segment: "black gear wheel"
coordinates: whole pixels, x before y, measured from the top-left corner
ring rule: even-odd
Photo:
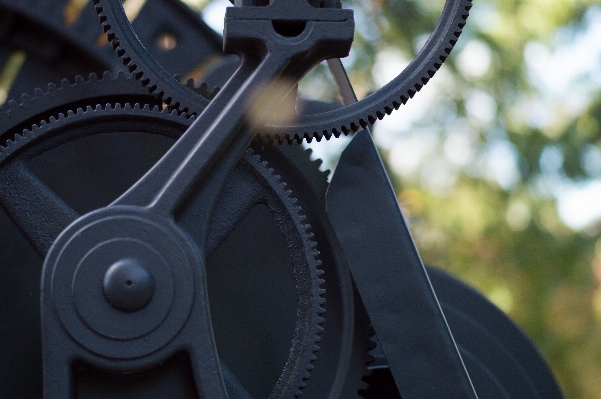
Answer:
[[[122,107],[118,105],[114,108],[108,107],[87,108],[86,112],[80,109],[77,113],[71,113],[66,117],[62,116],[58,118],[50,117],[48,122],[41,122],[41,126],[23,134],[17,134],[13,139],[8,141],[6,147],[0,147],[0,175],[7,164],[16,162],[20,159],[28,159],[40,154],[32,163],[38,162],[35,172],[40,175],[49,174],[54,174],[54,179],[47,176],[41,180],[52,180],[52,188],[72,207],[79,213],[86,212],[110,202],[112,198],[116,197],[142,174],[145,168],[150,167],[155,159],[161,155],[160,147],[167,144],[151,140],[136,139],[116,153],[107,150],[99,158],[113,157],[113,162],[125,162],[132,155],[125,152],[133,147],[146,146],[144,154],[149,150],[153,159],[149,160],[129,163],[130,167],[135,166],[136,171],[132,171],[131,176],[124,179],[120,177],[116,179],[115,170],[109,171],[105,170],[100,174],[106,174],[95,183],[89,181],[89,171],[80,170],[78,174],[83,175],[83,180],[74,182],[73,177],[66,178],[65,173],[66,169],[60,167],[61,160],[68,159],[63,156],[44,151],[59,146],[54,151],[61,148],[71,146],[78,142],[85,148],[82,139],[96,132],[103,131],[111,131],[105,127],[128,121],[128,129],[135,131],[146,131],[150,129],[160,127],[161,135],[169,137],[175,137],[182,132],[190,121],[185,116],[174,113],[162,112],[156,107],[152,110],[148,108],[132,108],[128,106]],[[337,343],[346,331],[349,322],[353,320],[352,314],[335,309],[331,310],[332,322],[324,324],[331,332],[320,336],[321,326],[321,298],[315,302],[315,298],[320,298],[324,295],[322,289],[318,286],[321,282],[318,269],[318,261],[315,260],[313,276],[310,290],[313,294],[314,300],[311,325],[308,329],[308,337],[315,337],[309,340],[314,343],[310,345],[304,344],[304,352],[297,357],[293,356],[289,357],[301,362],[290,370],[291,381],[285,388],[278,387],[273,397],[289,397],[300,394],[299,388],[304,386],[304,379],[308,377],[307,371],[313,367],[317,368],[319,372],[319,377],[316,382],[307,385],[307,392],[322,392],[326,391],[343,392],[345,397],[355,397],[360,379],[364,372],[364,359],[366,352],[361,342],[366,342],[361,337],[365,330],[356,327],[353,334],[352,323],[345,340],[349,347]],[[287,211],[282,213],[283,217],[287,217],[295,219],[286,223],[282,222],[289,229],[293,226],[300,230],[297,236],[303,236],[303,247],[297,253],[314,260],[316,252],[313,246],[314,241],[325,243],[321,258],[327,258],[326,277],[331,277],[330,282],[325,285],[328,290],[328,300],[331,299],[333,304],[342,308],[348,307],[348,299],[344,298],[353,290],[337,282],[341,270],[348,272],[344,266],[339,264],[341,259],[336,259],[330,242],[323,240],[325,227],[314,221],[318,216],[315,209],[322,209],[318,207],[309,208],[306,222],[298,211],[298,204],[303,207],[312,201],[311,196],[299,195],[299,202],[291,198],[290,193],[280,181],[279,177],[268,168],[265,162],[260,160],[259,154],[271,160],[276,164],[281,163],[286,159],[295,158],[295,162],[287,161],[286,171],[283,175],[287,177],[295,176],[294,168],[302,169],[311,166],[315,174],[303,183],[301,179],[292,179],[300,182],[291,186],[292,192],[296,192],[296,188],[312,186],[308,191],[314,192],[314,197],[322,196],[325,185],[325,176],[315,169],[315,165],[305,158],[303,162],[302,154],[284,156],[281,152],[275,156],[278,147],[263,148],[258,142],[253,150],[244,156],[246,167],[238,168],[237,173],[230,184],[230,191],[234,191],[239,195],[239,183],[249,184],[248,173],[252,172],[261,176],[262,184],[255,183],[254,187],[260,187],[279,192],[269,201],[273,209],[275,202],[281,202]],[[37,283],[39,276],[39,271],[35,266],[39,261],[25,242],[14,234],[14,227],[6,220],[1,224],[8,226],[1,230],[11,237],[2,237],[2,242],[11,243],[12,248],[22,254],[16,258],[14,252],[4,254],[2,263],[9,266],[4,269],[27,269],[27,272],[14,279],[22,283],[13,284],[13,279],[8,278],[3,280],[11,283],[10,287],[1,290],[2,294],[12,298],[11,303],[19,304],[28,301],[22,296],[38,289],[32,281]],[[26,356],[19,360],[13,359],[18,366],[25,367],[30,367],[32,354],[35,358],[35,348],[39,339],[37,329],[31,327],[40,322],[35,319],[37,303],[29,303],[27,309],[19,309],[19,314],[24,315],[21,320],[28,320],[20,328],[12,323],[3,323],[9,329],[2,332],[1,344],[16,347],[12,344],[16,340],[20,341],[23,349],[29,348],[31,355]],[[245,226],[235,226],[227,225],[223,228],[215,228],[210,241],[215,254],[219,252],[218,248],[228,244],[229,236],[228,231],[244,231]],[[243,364],[228,364],[234,373],[242,368],[240,379],[245,383],[244,378],[259,381],[268,381],[270,379],[253,378],[253,374],[248,372],[248,365]],[[321,358],[313,364],[314,358],[313,351],[316,350],[315,340],[322,340],[323,352],[328,355],[320,363]],[[212,297],[211,305],[213,314],[216,318],[216,331],[219,332],[220,307],[212,306],[220,301]],[[340,370],[339,364],[332,361],[331,356],[337,359],[344,354],[350,357],[349,366]],[[226,349],[223,343],[219,346],[219,334],[217,334],[218,348],[225,354],[228,349],[233,353],[231,359],[240,358],[240,353],[236,351],[236,347]],[[230,214],[227,204],[229,200],[223,200],[220,211],[216,211],[216,221],[220,212]],[[28,381],[32,381],[32,376],[42,372],[33,370],[26,373],[17,373],[27,377]],[[276,330],[272,332],[274,337],[287,335],[281,333],[283,328],[278,327],[278,323],[274,323]],[[73,187],[89,186],[96,184],[96,190],[73,190]],[[221,270],[220,267],[209,268],[208,279],[220,279],[219,275],[212,275],[210,270]],[[212,255],[209,260],[209,264],[219,264],[218,255]],[[230,311],[221,309],[221,320],[227,320]],[[309,223],[315,233],[315,240],[313,240],[307,230]],[[11,205],[6,203],[6,199],[1,194],[4,209],[8,208],[9,215]],[[9,384],[8,380],[3,386],[16,386],[17,381],[13,378]],[[257,389],[272,388],[273,384],[269,385],[264,382]],[[70,149],[67,153],[82,155],[80,150]],[[100,151],[101,143],[107,140],[106,136],[95,148],[94,152]],[[1,314],[7,315],[14,314],[15,310],[8,309]],[[294,148],[301,152],[300,147],[280,147],[290,151]],[[14,371],[14,364],[4,364],[3,369],[10,367]],[[133,113],[138,123],[130,124]],[[251,222],[246,223],[246,227],[258,225]],[[276,298],[275,302],[282,306],[283,301]],[[310,393],[311,397],[321,397],[319,393],[315,394]],[[230,197],[234,204],[238,203],[235,197]],[[240,284],[239,280],[230,286],[235,287]],[[96,158],[87,160],[92,163],[100,159]],[[187,217],[181,217],[180,220],[194,220]],[[35,384],[29,383],[25,386],[32,386],[35,390]],[[73,128],[67,134],[66,130],[69,126]],[[314,181],[318,176],[321,178],[319,183]],[[48,167],[46,162],[50,162],[53,167]],[[5,180],[2,187],[8,187]],[[254,150],[258,154],[250,155]],[[235,339],[228,342],[239,342]],[[25,288],[22,284],[30,284]],[[339,320],[347,320],[345,324]],[[332,240],[333,234],[327,239]],[[350,286],[350,279],[347,275],[348,282]],[[238,179],[238,184],[232,183]],[[9,267],[12,264],[19,267]],[[213,295],[210,289],[208,295]],[[267,364],[273,361],[267,359]],[[337,322],[343,323],[337,326]],[[337,380],[333,382],[327,379]],[[10,352],[7,347],[6,353]],[[213,224],[218,225],[219,221]],[[120,137],[117,132],[116,137]]]
[[[174,108],[195,113],[201,112],[210,100],[202,95],[190,90],[179,82],[176,78],[167,72],[146,50],[138,38],[127,17],[121,3],[113,3],[113,7],[105,9],[95,0],[96,10],[103,25],[103,30],[107,34],[113,48],[117,51],[117,55],[122,58],[123,63],[127,68],[151,93],[155,93],[164,102]],[[113,21],[121,27],[118,38],[108,21]],[[169,91],[163,88],[169,86]],[[125,43],[123,47],[120,43]]]
[[[276,220],[290,252],[295,271],[292,288],[298,293],[294,300],[293,323],[292,343],[280,376],[276,378],[275,385],[271,397],[288,397],[297,396],[309,376],[308,372],[314,359],[321,330],[323,303],[318,254],[301,211],[285,186],[267,165],[250,151],[236,170],[235,176],[251,175],[259,186],[260,190],[254,190],[248,201],[263,201]],[[16,136],[0,149],[0,173],[3,187],[11,187],[6,181],[13,178],[18,181],[18,176],[7,176],[7,165],[29,160],[43,153],[47,156],[49,150],[55,147],[54,152],[65,146],[80,143],[87,137],[94,137],[94,133],[104,133],[116,131],[146,132],[153,127],[164,137],[175,138],[184,131],[190,120],[175,113],[160,112],[157,106],[153,109],[118,105],[114,107],[90,107],[65,116],[61,115],[58,119],[51,117],[50,121]],[[123,189],[137,179],[143,170],[131,173],[122,180],[114,179],[116,170],[111,173],[112,190],[103,183],[103,189],[93,194],[94,200],[82,199],[80,189],[70,193],[69,187],[59,185],[65,183],[64,176],[54,181],[57,185],[51,184],[77,212],[84,212],[107,203]],[[216,243],[224,240],[235,227],[229,222],[211,237],[210,241]],[[13,204],[7,198],[9,190],[3,190],[0,201],[10,217]],[[229,210],[219,210],[228,204],[227,193],[237,190],[226,186],[222,203],[215,213],[231,215]],[[229,316],[227,309],[220,311],[218,306],[211,306],[216,318]],[[95,141],[94,152],[99,151],[105,138]],[[50,169],[33,166],[39,174],[50,173]],[[236,209],[248,209],[253,203],[248,203]],[[151,143],[157,146],[165,145],[164,140]],[[127,128],[121,128],[123,120],[128,120]],[[217,249],[217,245],[210,247],[213,251]],[[78,182],[77,187],[86,185]],[[134,112],[139,118],[132,118]],[[53,159],[67,159],[61,156]],[[234,203],[241,205],[235,198]],[[212,224],[220,224],[218,220]]]
[[[416,57],[398,76],[383,87],[360,101],[333,111],[313,115],[303,116],[298,123],[282,126],[268,126],[261,135],[268,141],[288,142],[326,138],[355,131],[372,123],[397,109],[415,95],[434,75],[449,55],[462,31],[472,5],[471,0],[447,0],[439,21],[429,38]],[[93,0],[103,28],[116,51],[130,71],[146,86],[173,107],[185,111],[199,112],[207,105],[207,99],[189,91],[174,78],[169,76],[160,65],[146,51],[137,38],[118,0]]]
[[[369,319],[358,294],[354,288],[344,256],[331,226],[325,209],[325,196],[328,186],[327,178],[330,172],[320,170],[321,160],[311,160],[312,149],[303,149],[299,144],[285,145],[269,145],[259,138],[251,146],[277,164],[287,166],[278,169],[293,191],[302,194],[298,199],[307,216],[307,220],[315,234],[316,241],[320,243],[321,255],[325,269],[326,302],[328,306],[328,316],[325,321],[320,352],[311,382],[302,394],[309,398],[360,398],[359,392],[367,389],[367,383],[362,379],[371,373],[367,366],[372,358],[368,353],[374,344],[369,340],[372,335]],[[312,106],[323,105],[316,102],[308,102]],[[331,108],[332,104],[324,104]]]
[[[102,42],[103,33],[92,3],[86,4],[74,21],[65,21],[66,11],[72,2],[68,0],[54,0],[50,2],[43,0],[0,0],[0,66],[4,65],[7,58],[17,50],[26,54],[24,63],[7,97],[15,100],[21,93],[30,92],[36,87],[42,87],[49,82],[58,82],[65,77],[71,79],[78,75],[87,76],[92,72],[100,76],[107,70],[115,73],[128,70],[122,64],[106,41]],[[133,23],[139,38],[151,55],[172,75],[185,76],[199,67],[208,63],[217,55],[221,55],[221,39],[198,15],[179,0],[146,0]],[[168,37],[172,47],[166,48],[160,46],[162,36]],[[210,92],[200,92],[210,98]]]
[[[320,256],[324,265],[325,293],[327,311],[319,354],[311,381],[303,393],[308,398],[358,398],[358,392],[367,386],[361,379],[370,372],[365,368],[369,360],[368,351],[370,347],[369,334],[369,320],[358,295],[355,291],[345,258],[325,211],[325,194],[328,186],[327,177],[329,171],[320,171],[321,160],[310,161],[311,149],[304,150],[299,144],[285,145],[266,145],[258,139],[252,146],[267,158],[281,166],[278,170],[293,192],[304,194],[298,197],[298,202],[304,210],[320,248]]]
[[[427,265],[428,274],[433,285],[462,357],[479,398],[484,399],[510,398],[515,399],[548,398],[562,398],[561,391],[551,371],[533,344],[521,329],[498,308],[477,291],[443,271]],[[378,366],[366,380],[370,383],[369,389],[363,392],[364,399],[372,399],[388,398],[393,399],[401,398],[391,373],[388,369],[380,347],[375,349]]]
[[[349,398],[355,397],[358,389],[362,388],[361,378],[366,372],[365,365],[368,340],[364,321],[357,305],[353,312],[350,277],[342,253],[323,209],[328,173],[319,170],[320,160],[310,161],[311,150],[303,150],[300,145],[280,146],[266,146],[258,141],[253,144],[254,150],[270,163],[274,164],[279,173],[295,193],[300,193],[298,200],[306,215],[321,249],[321,256],[326,266],[325,296],[331,307],[324,325],[326,332],[322,335],[321,356],[314,365],[319,378],[314,378],[306,391],[309,397],[320,397],[325,392],[331,392],[330,397],[337,397],[336,392],[343,392],[340,397]],[[75,85],[65,81],[60,88],[49,86],[47,93],[37,89],[34,96],[24,95],[20,104],[12,102],[5,113],[0,113],[0,126],[7,126],[0,133],[0,137],[14,137],[24,126],[49,122],[51,117],[58,118],[61,111],[67,113],[69,109],[86,108],[86,104],[107,103],[125,103],[129,99],[145,100],[156,105],[156,98],[145,91],[128,75],[120,74],[114,78],[107,72],[101,80],[92,75],[89,80],[77,79]],[[255,222],[260,226],[265,225],[265,220],[260,219]],[[350,357],[347,365],[343,359]]]
[[[48,84],[46,90],[35,89],[33,95],[23,94],[19,102],[12,100],[0,108],[0,140],[6,142],[10,135],[14,135],[39,123],[43,120],[48,121],[51,116],[57,117],[61,113],[65,114],[70,110],[76,109],[81,107],[85,108],[88,104],[125,103],[142,103],[152,105],[161,105],[160,101],[150,94],[130,75],[120,72],[114,77],[108,70],[100,78],[95,74],[90,74],[87,80],[80,76],[76,76],[73,83],[64,78],[58,87],[55,83]]]

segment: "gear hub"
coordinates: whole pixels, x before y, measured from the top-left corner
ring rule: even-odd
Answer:
[[[138,259],[134,258],[126,258],[118,261],[109,267],[103,279],[103,292],[108,301],[116,308],[123,311],[130,312],[136,311],[145,307],[151,300],[154,294],[155,286],[154,276],[145,264]]]

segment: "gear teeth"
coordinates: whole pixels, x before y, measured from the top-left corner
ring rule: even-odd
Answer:
[[[363,387],[359,387],[359,395],[363,396],[362,392],[368,389],[369,385],[366,380],[373,374],[372,370],[367,367],[373,363],[375,359],[372,354],[374,349],[377,347],[375,331],[369,322],[368,332],[369,338],[368,336],[367,351],[365,355],[365,361],[366,369],[365,374],[362,380]]]
[[[438,24],[441,28],[430,36],[434,38],[429,49],[422,49],[418,57],[424,54],[433,54],[436,59],[428,62],[418,62],[411,68],[420,68],[403,71],[405,76],[410,76],[409,80],[399,83],[397,93],[393,98],[383,99],[376,110],[360,111],[354,115],[344,117],[349,119],[343,122],[339,121],[334,123],[340,126],[329,126],[321,131],[286,133],[278,133],[260,132],[261,141],[267,144],[299,143],[305,141],[309,143],[315,140],[320,141],[324,136],[327,141],[333,136],[338,137],[342,134],[347,135],[379,120],[414,97],[433,76],[447,58],[461,33],[472,6],[471,0],[459,0],[451,6],[444,9]],[[103,3],[109,0],[94,0],[95,9],[112,46],[130,71],[135,73],[134,78],[138,80],[152,93],[156,94],[159,99],[170,107],[184,113],[197,114],[195,102],[172,87],[170,81],[164,82],[164,87],[158,87],[159,81],[155,82],[140,69],[136,60],[131,59],[135,52],[136,42],[123,44],[118,37],[120,33],[117,25],[113,26],[110,19],[113,11],[104,8]],[[219,89],[211,89],[205,84],[195,90],[189,81],[185,86],[199,94],[199,98],[212,99]],[[128,46],[132,46],[134,50],[128,55]],[[197,104],[199,109],[207,104]],[[274,130],[275,126],[265,130]],[[294,127],[299,130],[304,127]]]
[[[190,77],[184,84],[187,88],[193,91],[210,100],[211,100],[217,95],[221,88],[216,86],[212,87],[206,82],[201,82],[200,86],[196,86],[194,80]]]
[[[439,29],[434,31],[431,36],[432,40],[429,47],[422,49],[418,55],[420,62],[411,63],[410,69],[403,70],[403,75],[411,77],[397,84],[397,93],[390,97],[381,99],[377,109],[371,109],[367,111],[358,111],[352,116],[345,115],[333,117],[337,120],[324,130],[317,132],[294,133],[293,137],[298,141],[306,141],[310,143],[313,139],[320,141],[323,136],[328,141],[332,136],[337,137],[341,134],[346,135],[381,119],[387,114],[405,104],[419,92],[429,81],[447,58],[461,34],[472,5],[472,0],[459,0],[453,3],[447,1],[449,8],[445,6],[438,25]],[[291,126],[290,128],[299,130],[303,129],[302,120],[300,126]],[[273,138],[269,137],[268,142],[273,143]],[[272,130],[278,128],[272,126],[268,128]]]
[[[318,158],[313,161],[312,162],[317,169],[318,169],[322,166],[323,162],[323,160]]]
[[[8,108],[13,108],[19,105],[18,104],[15,100],[10,99],[12,100],[9,100],[8,104]]]
[[[32,97],[27,93],[26,93],[21,96],[21,103],[18,105],[21,105],[32,100]]]
[[[34,91],[34,97],[39,97],[44,95],[45,94],[41,88],[35,88]]]
[[[14,134],[0,142],[0,161],[11,155],[19,147],[26,144],[37,137],[47,132],[46,129],[52,129],[53,125],[63,123],[67,120],[82,118],[95,113],[104,113],[111,112],[124,113],[129,113],[133,110],[149,113],[164,114],[158,106],[151,107],[147,104],[142,105],[138,103],[133,104],[129,103],[120,103],[112,104],[109,103],[105,104],[87,105],[73,109],[69,109],[64,112],[59,112],[55,115],[51,115],[46,118],[37,121],[21,131]],[[194,117],[174,112],[167,112],[169,119],[180,119],[184,121],[189,121]],[[17,104],[13,100],[9,113],[17,107],[23,107],[23,104]],[[185,122],[185,125],[189,125],[189,122]]]
[[[214,89],[209,91],[207,86],[199,88],[200,92],[193,90],[197,96],[194,100],[186,99],[187,104],[182,104],[180,100],[176,99],[162,88],[158,87],[159,82],[154,82],[140,67],[131,55],[137,53],[133,49],[129,55],[126,45],[124,47],[118,35],[118,27],[113,27],[109,19],[110,9],[106,10],[101,3],[104,0],[93,0],[94,6],[104,31],[107,35],[108,40],[123,64],[133,76],[137,80],[141,83],[142,87],[148,88],[148,93],[153,94],[161,101],[168,106],[177,110],[181,113],[186,113],[191,115],[195,115],[201,111],[208,103],[211,98],[210,95],[216,95],[218,90]],[[172,84],[181,84],[163,71],[159,80],[167,77],[168,83],[166,83],[167,88],[171,88],[175,92],[179,91],[169,86]],[[145,50],[142,44],[138,42],[136,37],[134,41],[134,46],[139,45],[141,50]],[[123,17],[127,19],[121,7],[121,10],[116,10],[117,13],[123,13]],[[185,98],[185,95],[182,97],[180,92],[177,97]],[[189,109],[191,104],[194,110]],[[209,97],[205,96],[206,93]]]
[[[33,124],[39,124],[43,120],[47,120],[52,116],[57,117],[59,112],[68,113],[67,103],[75,103],[71,108],[77,107],[77,103],[95,104],[95,97],[106,97],[128,95],[146,95],[136,82],[129,76],[121,72],[115,75],[107,71],[99,78],[97,74],[89,74],[87,78],[76,76],[72,82],[67,79],[62,79],[58,84],[50,83],[44,88],[35,88],[31,94],[26,93],[21,96],[19,101],[11,100],[0,109],[4,114],[0,114],[0,121],[7,120],[0,133],[9,135],[22,130],[30,128]],[[149,96],[149,101],[156,102],[157,100]],[[2,139],[7,140],[8,136]]]
[[[300,224],[298,233],[305,238],[305,252],[309,258],[314,259],[314,276],[311,283],[313,292],[317,294],[316,299],[317,303],[313,305],[316,309],[316,314],[314,317],[314,335],[309,339],[313,340],[313,344],[308,355],[309,363],[305,365],[306,369],[298,388],[295,392],[295,397],[299,397],[302,391],[306,386],[305,380],[310,378],[309,371],[315,367],[311,364],[317,359],[316,353],[320,350],[318,343],[321,342],[321,335],[323,331],[322,325],[325,320],[322,316],[326,311],[323,306],[325,303],[325,290],[322,286],[325,282],[321,277],[325,272],[319,267],[323,264],[319,258],[320,254],[317,248],[317,243],[314,239],[314,235],[309,224],[304,222],[308,219],[303,212],[301,206],[297,204],[297,199],[292,196],[292,191],[288,189],[286,183],[282,181],[281,176],[275,173],[274,169],[270,167],[267,161],[263,160],[251,147],[247,152],[252,160],[262,167],[271,178],[275,180],[275,184],[281,189],[283,195],[292,201],[292,211]]]

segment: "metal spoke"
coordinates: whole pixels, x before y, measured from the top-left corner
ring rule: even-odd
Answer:
[[[40,256],[43,258],[60,232],[79,216],[79,215],[43,182],[29,170],[24,162],[13,162],[0,169],[0,205],[24,236],[32,245]]]
[[[338,57],[333,59],[328,59],[327,62],[328,67],[334,79],[339,91],[339,93],[342,99],[343,105],[349,105],[358,101],[347,74],[345,69],[340,59]]]

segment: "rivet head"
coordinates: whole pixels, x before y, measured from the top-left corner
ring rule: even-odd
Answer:
[[[108,268],[103,280],[103,290],[105,296],[112,306],[122,311],[129,312],[137,311],[145,307],[152,299],[155,289],[155,283],[153,274],[142,262],[134,258],[125,258],[116,262]]]

